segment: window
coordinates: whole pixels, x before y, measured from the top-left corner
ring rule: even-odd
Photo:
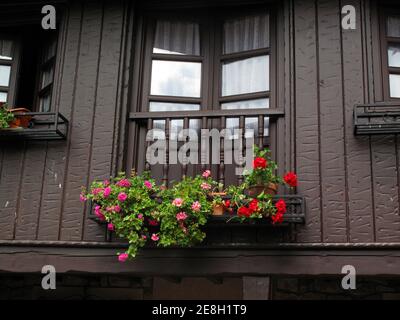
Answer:
[[[11,38],[0,34],[0,102],[8,102],[9,104],[13,104],[13,100],[15,89],[15,75],[18,68],[18,49],[17,42]]]
[[[384,43],[383,47],[387,51],[383,53],[384,57],[384,70],[386,70],[387,81],[388,85],[384,86],[387,98],[392,99],[396,99],[400,98],[400,14],[396,14],[390,13],[385,16],[385,24],[383,39]]]
[[[57,40],[54,32],[42,30],[39,25],[25,27],[5,28],[0,29],[0,102],[6,102],[11,107],[24,107],[34,111],[38,111],[47,112],[51,110],[51,102],[55,63]]]
[[[195,14],[183,11],[175,16],[171,14],[150,14],[143,17],[141,35],[137,37],[138,41],[136,52],[141,52],[136,58],[135,81],[134,96],[139,98],[133,102],[132,111],[136,113],[162,113],[167,119],[169,111],[193,112],[231,110],[235,112],[242,109],[255,110],[274,108],[270,103],[271,89],[271,80],[273,55],[271,51],[274,37],[273,14],[265,7],[249,9],[247,5],[245,10],[217,10],[202,12],[198,10]],[[242,126],[239,116],[226,116],[224,125],[217,120],[207,121],[207,128],[226,128],[232,130]],[[254,130],[255,134],[259,133],[260,116],[256,115],[252,116],[242,113],[245,117],[244,126],[247,131]],[[169,123],[169,136],[172,140],[180,130],[185,127],[184,119],[173,118]],[[142,137],[128,147],[128,159],[132,155],[143,156],[144,152],[132,150],[135,145],[142,151],[144,136],[140,130]],[[262,118],[261,123],[264,145],[269,145],[270,130],[268,117]],[[188,120],[188,127],[197,130],[205,125],[200,118]],[[166,120],[157,118],[150,127],[166,131]],[[140,170],[142,160],[133,159],[134,167]],[[130,165],[128,160],[127,171]]]
[[[146,72],[151,75],[147,83],[145,78],[143,85],[144,98],[140,107],[141,111],[177,111],[215,109],[253,109],[269,107],[270,84],[270,16],[267,10],[261,13],[234,14],[221,19],[220,15],[201,17],[201,13],[195,18],[182,18],[174,19],[161,16],[151,19],[148,24],[147,41],[147,52],[151,59],[147,64]],[[227,128],[237,127],[239,119],[231,119],[227,120]],[[256,119],[246,118],[246,127],[254,129]],[[172,122],[172,128],[180,127],[178,119]],[[265,121],[266,129],[269,121]]]

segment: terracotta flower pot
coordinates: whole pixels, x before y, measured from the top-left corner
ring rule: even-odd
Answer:
[[[263,192],[265,193],[263,194],[268,194],[272,196],[277,195],[278,185],[273,183],[269,183],[268,185],[255,185],[248,188],[247,191],[248,195],[252,197],[256,197],[262,193]]]
[[[15,118],[14,120],[9,123],[11,129],[12,128],[27,128],[29,127],[32,116],[28,115],[20,115],[27,112],[30,112],[30,110],[25,108],[15,108],[9,110],[14,114]]]
[[[225,211],[225,207],[222,203],[220,204],[213,204],[212,209],[213,207],[213,211],[212,215],[219,216],[223,215]],[[226,193],[224,192],[212,192],[208,194],[211,199],[217,196],[222,197],[226,196]]]
[[[222,204],[214,204],[213,207],[213,213],[211,213],[215,216],[220,216],[224,214],[225,210],[225,206]]]

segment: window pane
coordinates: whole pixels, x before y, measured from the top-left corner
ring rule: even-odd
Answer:
[[[149,111],[155,112],[156,111],[183,111],[200,110],[200,105],[198,104],[188,104],[174,103],[154,102],[150,102]]]
[[[390,96],[394,98],[400,98],[400,75],[391,74],[389,77],[390,77]]]
[[[50,111],[51,101],[51,95],[50,94],[43,96],[40,100],[40,110],[43,112],[48,112]]]
[[[187,62],[166,61],[154,60],[152,66],[151,93],[153,95],[186,96],[184,97],[200,97],[201,67],[201,63]]]
[[[0,40],[0,59],[7,60],[12,60],[12,41],[8,40]]]
[[[387,19],[387,36],[392,37],[400,37],[400,16],[389,16]]]
[[[11,71],[11,67],[9,66],[0,65],[0,86],[9,86],[10,75]]]
[[[5,92],[0,92],[0,102],[7,102],[7,93]]]
[[[259,15],[247,16],[237,19],[227,20],[224,24],[223,54],[225,54],[269,47],[269,14],[261,14]]]
[[[263,99],[258,99],[242,101],[233,102],[225,103],[221,104],[221,108],[226,110],[239,109],[256,109],[269,108],[269,100],[270,99],[267,98]]]
[[[153,53],[175,54],[200,55],[200,38],[199,27],[198,23],[182,22],[158,21],[156,26],[155,39]]]
[[[223,64],[222,73],[222,96],[226,96],[238,94],[242,94],[269,90],[269,58],[268,54],[263,56],[260,56]]]
[[[43,62],[49,61],[48,60],[56,55],[56,41],[52,41],[45,47],[43,57]]]
[[[258,119],[255,117],[245,118],[245,136],[248,137],[252,136],[257,137],[258,133]],[[230,131],[230,135],[231,139],[237,139],[241,138],[233,131],[239,129],[239,118],[227,118],[226,121],[226,128]],[[268,117],[264,117],[264,131],[263,136],[268,136],[269,134],[269,119]],[[253,131],[253,135],[252,133],[251,131]]]
[[[48,69],[44,71],[43,70],[42,77],[42,88],[46,87],[47,85],[53,82],[53,78],[54,70],[52,67]]]
[[[400,67],[400,45],[390,45],[388,48],[388,62],[390,67]]]

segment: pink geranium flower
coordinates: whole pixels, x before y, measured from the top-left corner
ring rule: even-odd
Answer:
[[[176,214],[176,218],[178,221],[182,221],[186,219],[187,219],[187,214],[184,212],[178,212],[180,213]]]
[[[106,187],[105,189],[104,187],[103,195],[106,199],[107,198],[110,196],[111,192],[111,187]]]
[[[201,205],[198,201],[194,201],[196,202],[193,202],[192,207],[191,205],[192,210],[197,212],[200,211]]]
[[[153,233],[151,237],[151,240],[156,241],[160,240],[159,239],[159,236],[158,235]]]
[[[183,203],[183,200],[181,198],[177,198],[173,200],[172,205],[173,205],[177,207],[181,207]]]
[[[147,236],[145,235],[143,235],[141,236],[143,240],[146,240],[147,238]]]
[[[115,207],[113,208],[115,212],[119,213],[121,211],[121,207],[119,205],[115,205],[117,206],[113,206]]]
[[[138,219],[142,220],[143,218],[143,214],[139,214],[138,217]]]
[[[87,199],[85,195],[81,193],[80,196],[80,201],[85,202]]]
[[[211,175],[211,171],[209,170],[205,170],[202,175],[202,177],[207,178]]]
[[[92,194],[95,195],[99,194],[103,189],[101,188],[95,188],[92,190]]]
[[[108,180],[104,180],[103,183],[104,186],[106,187],[110,185],[110,181]]]
[[[211,189],[211,185],[205,182],[204,181],[201,185],[201,187],[203,190],[207,190]]]
[[[119,253],[118,259],[120,262],[124,262],[128,259],[129,255],[126,253],[121,253],[120,255]]]
[[[124,187],[130,187],[131,185],[130,181],[127,179],[122,179],[116,183],[117,186]]]
[[[152,189],[153,186],[151,182],[146,180],[144,183],[145,187],[149,189]]]
[[[102,221],[106,220],[105,219],[105,218],[101,211],[101,208],[98,204],[96,207],[95,205],[94,212],[95,210],[95,215]]]
[[[124,202],[127,198],[128,197],[126,193],[122,192],[120,194],[119,192],[118,199],[119,201]]]
[[[108,223],[107,228],[109,231],[114,231],[115,229],[114,230],[114,225],[112,223]]]

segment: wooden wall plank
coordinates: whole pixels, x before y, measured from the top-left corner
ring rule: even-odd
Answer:
[[[84,8],[80,49],[77,74],[75,97],[73,107],[73,123],[71,130],[69,145],[68,160],[64,190],[64,196],[62,204],[62,216],[60,228],[60,240],[81,240],[83,224],[82,226],[83,206],[79,199],[79,195],[81,187],[87,184],[88,178],[87,174],[89,165],[91,144],[91,136],[95,106],[96,82],[98,71],[98,67],[101,33],[101,24],[103,9],[99,1],[92,1],[84,3]]]
[[[331,0],[319,0],[318,5],[319,59],[320,123],[321,127],[320,134],[320,140],[322,196],[323,233],[323,241],[330,242],[347,242],[347,214],[345,194],[346,190],[345,175],[345,166],[343,118],[341,46],[340,30],[341,26],[339,1]]]
[[[24,142],[19,142],[17,143],[3,143],[2,146],[4,151],[2,165],[2,169],[0,179],[0,239],[14,239],[15,220],[17,216],[20,181],[23,160],[24,158]]]
[[[35,239],[37,231],[43,180],[46,155],[46,142],[28,142],[26,147],[23,172],[21,188],[19,195],[19,202],[16,225],[16,230],[15,239]]]
[[[100,61],[98,75],[98,79],[95,116],[93,126],[90,161],[90,166],[88,171],[89,183],[95,179],[108,179],[112,174],[113,168],[111,167],[113,153],[116,115],[116,111],[119,106],[117,98],[119,74],[121,59],[121,48],[122,34],[124,26],[124,9],[122,1],[116,1],[114,2],[105,4],[104,13]],[[105,238],[105,230],[92,220],[86,218],[84,234],[84,239],[98,241]]]
[[[365,90],[364,85],[363,58],[363,48],[361,20],[355,30],[342,30],[343,68],[343,80],[345,112],[345,140],[347,152],[347,171],[349,222],[350,231],[349,238],[349,242],[374,242],[374,217],[372,197],[371,172],[371,165],[369,141],[369,137],[361,136],[355,137],[353,131],[353,105],[365,102],[364,97]],[[356,16],[362,18],[361,13],[361,2],[358,0],[353,0],[345,4],[353,5],[356,9]]]
[[[67,161],[68,146],[70,136],[67,141],[56,141],[48,143],[48,147],[43,185],[42,199],[40,211],[39,224],[37,239],[44,240],[57,240],[59,237],[59,226],[61,218],[65,172]],[[82,5],[75,1],[68,10],[66,18],[66,34],[61,36],[59,41],[65,40],[65,45],[60,50],[61,67],[59,83],[55,84],[59,93],[56,102],[56,107],[70,122],[70,128],[74,126],[72,115],[72,104],[75,92],[75,85],[77,64],[80,46],[80,41],[82,18]]]
[[[296,126],[295,130],[296,140],[296,169],[300,182],[298,189],[298,193],[304,196],[307,202],[306,225],[298,230],[298,240],[306,242],[319,242],[321,239],[321,204],[319,159],[319,134],[317,76],[317,66],[318,62],[316,48],[317,44],[316,15],[315,6],[314,2],[305,0],[295,0],[294,5],[295,14],[294,17],[294,34],[295,42],[294,46],[295,68],[295,91]]]

